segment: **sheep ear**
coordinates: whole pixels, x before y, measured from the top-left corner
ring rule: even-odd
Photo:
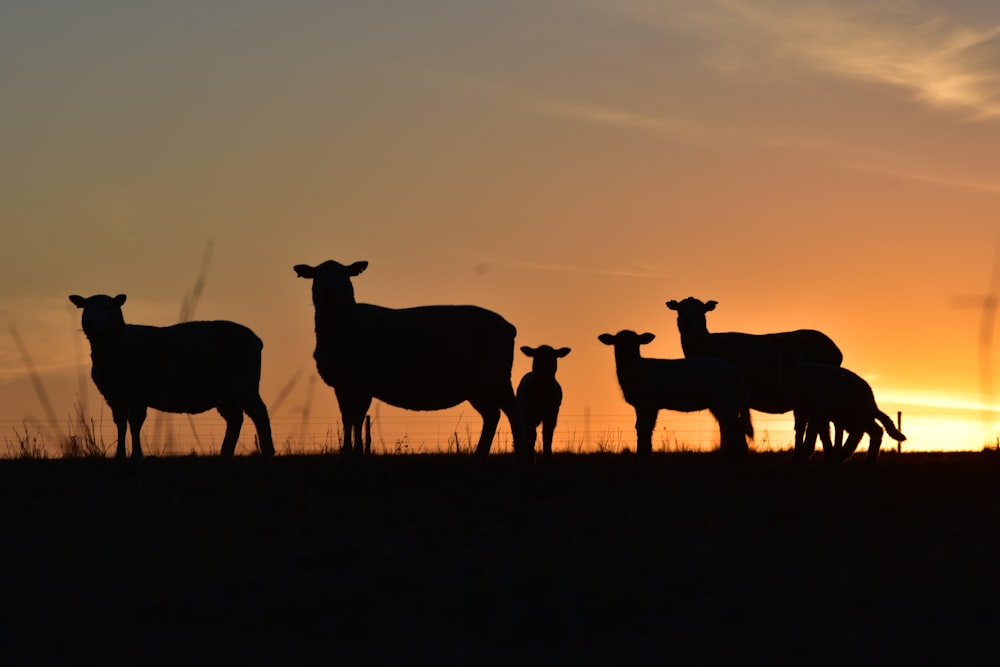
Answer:
[[[529,346],[521,346],[520,349],[525,355],[529,357],[533,357],[535,350]]]
[[[114,297],[113,301],[119,308],[125,303],[126,299],[126,294],[119,294]]]
[[[368,261],[359,261],[352,264],[347,267],[347,274],[352,277],[361,274],[368,266]]]
[[[84,308],[86,305],[86,299],[79,295],[70,295],[69,300],[78,308]]]
[[[306,264],[298,264],[293,267],[298,277],[312,279],[315,275],[315,268]]]
[[[710,301],[705,302],[705,309],[704,307],[705,312],[711,311],[714,310],[717,304],[717,301],[713,300],[708,300]]]
[[[556,350],[556,357],[560,358],[564,357],[570,353],[571,349],[567,347],[563,347]]]
[[[615,341],[615,336],[605,333],[598,336],[598,340],[606,345],[614,345]]]
[[[679,303],[675,300],[668,300],[665,305],[666,305],[669,309],[677,311],[679,307]]]
[[[640,345],[647,344],[651,342],[651,341],[655,339],[655,334],[647,332],[639,335],[638,338]]]

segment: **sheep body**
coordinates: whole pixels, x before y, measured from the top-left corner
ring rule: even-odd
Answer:
[[[516,395],[524,414],[525,424],[533,443],[537,437],[537,430],[540,424],[542,428],[543,456],[547,461],[552,455],[552,440],[563,396],[562,389],[555,377],[559,358],[565,357],[571,351],[568,347],[554,348],[548,345],[542,345],[535,348],[524,346],[520,348],[523,353],[532,359],[532,370],[524,375],[518,385]]]
[[[884,430],[876,423],[880,421],[890,436],[900,443],[907,438],[896,427],[888,416],[877,407],[872,389],[868,382],[850,370],[825,364],[799,363],[796,368],[793,383],[795,391],[794,408],[796,431],[802,433],[802,445],[795,451],[794,460],[803,462],[814,452],[817,434],[822,440],[825,460],[836,463],[849,458],[855,451],[863,435],[868,434],[870,442],[865,462],[874,463],[877,459]],[[829,423],[838,427],[837,443],[830,443]],[[840,442],[840,431],[848,433],[846,441]]]
[[[747,438],[753,438],[753,429],[749,409],[749,397],[745,381],[738,368],[723,360],[712,357],[698,357],[678,359],[642,358],[639,347],[650,342],[656,337],[650,333],[639,334],[629,330],[623,330],[616,334],[601,334],[598,338],[602,343],[614,347],[617,377],[626,402],[633,406],[636,412],[637,454],[648,455],[652,452],[652,434],[659,409],[665,409],[686,412],[708,409],[717,421],[720,429],[720,450],[725,457],[735,460],[743,460],[748,452]]]
[[[446,409],[467,400],[483,419],[483,428],[475,451],[481,456],[488,454],[502,411],[509,418],[516,455],[528,456],[521,408],[517,402],[511,382],[515,327],[492,311],[472,305],[440,305],[394,309],[355,301],[351,278],[367,269],[367,261],[346,265],[330,260],[316,266],[301,264],[294,267],[298,276],[312,280],[316,341],[314,356],[319,376],[335,390],[344,426],[343,454],[361,453],[361,425],[373,398],[403,409],[418,410]]]
[[[227,425],[220,453],[226,457],[233,456],[246,411],[257,428],[260,450],[266,456],[272,455],[274,450],[267,410],[259,394],[262,342],[250,329],[234,322],[224,321],[189,322],[163,327],[126,324],[121,311],[126,295],[83,297],[74,294],[69,298],[82,312],[83,329],[91,345],[92,379],[111,409],[118,435],[116,459],[126,456],[126,431],[132,429],[132,458],[142,457],[140,432],[149,407],[165,412],[194,414],[217,408]]]
[[[793,396],[790,389],[791,360],[797,359],[807,362],[840,366],[843,360],[842,352],[828,336],[816,330],[806,329],[785,332],[758,334],[735,332],[709,333],[705,314],[715,309],[717,302],[713,300],[703,302],[693,297],[688,297],[679,302],[673,300],[665,302],[668,308],[677,312],[677,324],[685,357],[716,357],[734,364],[745,377],[752,408],[766,413],[779,414],[793,410]],[[801,444],[797,434],[795,444],[798,448]]]

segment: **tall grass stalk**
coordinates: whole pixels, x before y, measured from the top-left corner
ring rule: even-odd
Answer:
[[[78,400],[74,406],[74,412],[68,419],[68,433],[61,441],[60,446],[62,458],[105,458],[110,447],[103,439],[102,431],[103,417],[100,423],[92,417],[87,417],[82,403]]]
[[[14,441],[6,440],[8,455],[13,458],[28,459],[43,459],[47,458],[47,454],[44,437],[38,428],[30,430],[26,418],[22,423],[23,433],[18,431],[17,427],[13,427],[14,437]]]

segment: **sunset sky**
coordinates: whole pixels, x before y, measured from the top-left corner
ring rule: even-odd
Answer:
[[[213,243],[197,319],[232,319],[252,327],[265,342],[262,394],[270,405],[289,382],[293,390],[272,411],[277,442],[297,432],[307,405],[313,434],[340,425],[333,391],[316,378],[309,284],[291,270],[295,263],[370,261],[368,270],[354,281],[358,300],[390,306],[469,302],[496,310],[518,327],[517,345],[571,346],[558,374],[566,395],[556,445],[621,426],[633,447],[632,414],[617,388],[612,353],[596,336],[625,328],[656,333],[647,356],[682,357],[674,316],[663,302],[688,296],[719,301],[708,328],[756,332],[820,328],[842,347],[846,366],[868,379],[884,412],[903,412],[904,449],[977,449],[1000,433],[1000,418],[983,419],[979,343],[984,298],[1000,282],[1000,4],[978,1],[593,0],[257,2],[38,1],[0,6],[0,147],[0,323],[0,450],[22,422],[47,419],[9,328],[17,329],[62,420],[82,393],[88,412],[100,417],[100,400],[89,378],[89,349],[68,294],[127,293],[126,320],[159,326],[175,322]],[[467,405],[442,413],[403,413],[377,407],[387,449],[405,432],[413,448],[432,447],[453,432],[478,434],[479,416]],[[757,430],[777,446],[792,440],[778,417],[755,415]],[[224,422],[213,414],[200,419],[201,438],[220,440]],[[680,429],[673,413],[661,413],[657,431]],[[517,352],[513,382],[531,367]]]

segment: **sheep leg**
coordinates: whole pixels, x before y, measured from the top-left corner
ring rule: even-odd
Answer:
[[[226,421],[226,429],[221,449],[221,456],[224,458],[230,458],[234,455],[235,449],[240,433],[244,417],[242,408],[231,406],[219,406],[217,409],[220,414]]]
[[[128,413],[128,425],[132,434],[132,452],[131,459],[141,459],[143,455],[140,438],[141,428],[147,416],[147,406],[133,406]],[[124,441],[124,435],[121,440]]]
[[[363,455],[363,447],[362,426],[364,418],[368,411],[372,400],[372,396],[359,396],[353,393],[337,391],[335,387],[335,393],[337,397],[341,413],[344,435],[344,443],[340,454],[347,456],[354,454]]]
[[[258,394],[244,406],[245,412],[249,415],[255,426],[258,436],[259,445],[261,454],[266,458],[272,456],[275,452],[268,413],[265,405]]]
[[[819,434],[813,422],[806,423],[802,442],[799,451],[793,459],[794,462],[805,463],[815,451],[815,443],[818,435]]]
[[[884,432],[882,428],[873,423],[868,433],[870,440],[868,451],[865,460],[865,464],[874,464],[877,460]]]
[[[815,449],[815,439],[813,438],[811,445],[807,445],[809,425],[805,411],[801,410],[794,410],[794,436],[795,440],[792,461],[797,463],[807,461]]]
[[[556,424],[555,420],[547,420],[542,422],[542,437],[543,459],[547,461],[551,460],[552,456],[552,443]],[[532,449],[534,449],[534,431],[532,434]]]
[[[855,430],[847,432],[847,440],[844,441],[844,447],[840,451],[839,460],[844,461],[850,458],[854,451],[858,448],[858,444],[865,433],[863,430]]]
[[[507,418],[510,426],[514,452],[516,457],[529,461],[533,460],[534,452],[534,445],[536,437],[535,429],[531,429],[530,435],[522,403],[517,400],[512,386],[508,384],[501,392],[499,406]]]
[[[735,462],[742,461],[748,453],[748,447],[743,427],[738,414],[720,415],[713,412],[720,429],[720,451],[724,458]]]
[[[489,453],[492,441],[494,437],[499,421],[501,412],[500,408],[494,405],[486,405],[478,402],[472,403],[474,408],[481,415],[483,422],[481,434],[476,449],[476,457],[485,458]]]
[[[656,410],[637,409],[636,410],[636,423],[635,423],[637,439],[636,450],[637,455],[642,456],[650,456],[652,452],[652,433],[654,429],[658,411]]]
[[[715,419],[719,428],[720,442],[719,449],[721,454],[725,457],[731,456],[732,442],[732,428],[730,423],[724,414],[721,414],[715,410],[711,409],[709,411]]]
[[[112,409],[112,415],[117,431],[117,442],[116,446],[115,459],[123,461],[126,457],[126,437],[128,425],[128,410],[123,408]]]
[[[826,420],[822,420],[817,423],[822,423],[822,427],[817,426],[816,431],[822,443],[824,456],[824,460],[834,460],[839,456],[842,450],[839,442],[832,442],[830,436],[830,425]]]

